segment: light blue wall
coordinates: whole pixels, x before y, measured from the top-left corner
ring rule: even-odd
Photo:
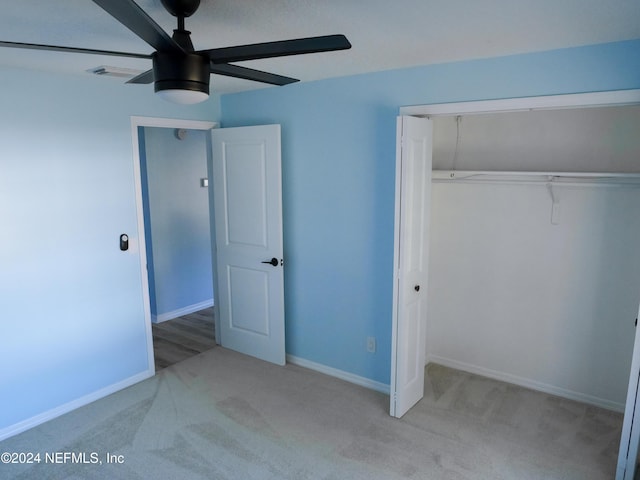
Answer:
[[[119,80],[90,77],[68,76],[2,68],[0,74],[0,233],[0,438],[29,423],[31,419],[148,371],[135,201],[130,115],[215,120],[219,119],[219,101],[216,97],[196,107],[176,107],[155,98],[149,86],[125,85]],[[119,250],[120,233],[130,234],[132,248],[126,253]]]
[[[223,96],[221,100],[223,127],[276,123],[282,124],[284,222],[286,266],[285,281],[287,353],[385,383],[389,383],[392,289],[395,161],[395,119],[399,106],[410,105],[640,88],[640,40],[632,41],[497,58],[420,67],[300,84]],[[366,352],[366,336],[378,338],[378,351],[374,354]]]
[[[176,137],[174,128],[145,127],[141,128],[145,146],[141,150],[141,163],[143,167],[143,199],[146,203],[145,224],[151,307],[152,316],[159,316],[162,321],[182,315],[178,311],[193,310],[194,305],[213,301],[213,293],[208,188],[201,186],[201,178],[207,178],[208,132],[189,129],[185,138],[181,140]]]

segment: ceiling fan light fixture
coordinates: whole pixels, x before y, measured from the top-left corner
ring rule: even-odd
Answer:
[[[195,104],[206,100],[209,95],[210,67],[208,57],[196,54],[183,54],[179,55],[157,52],[152,55],[154,79],[154,90],[162,99],[181,104]]]
[[[200,103],[208,99],[209,95],[208,93],[194,90],[176,89],[165,89],[163,90],[156,90],[157,95],[164,100],[174,103],[179,104],[187,105]]]

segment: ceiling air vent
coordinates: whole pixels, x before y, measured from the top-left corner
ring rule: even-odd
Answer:
[[[87,70],[87,72],[97,75],[102,76],[114,77],[125,78],[132,78],[142,73],[142,70],[133,69],[103,65]]]

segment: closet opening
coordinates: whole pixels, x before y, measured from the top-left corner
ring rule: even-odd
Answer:
[[[426,360],[476,373],[617,411],[624,411],[633,347],[634,325],[640,299],[640,203],[640,137],[633,133],[640,124],[640,106],[609,107],[438,117],[434,119],[428,312],[426,330]]]
[[[546,107],[513,109],[529,99],[504,100],[483,111],[483,102],[402,108],[400,113],[427,116],[433,120],[433,164],[430,214],[428,304],[426,319],[425,395],[431,402],[475,383],[474,397],[449,404],[451,408],[465,408],[485,414],[535,408],[544,414],[547,407],[560,406],[564,414],[540,422],[553,426],[558,436],[571,437],[577,425],[567,419],[598,418],[601,444],[590,451],[605,470],[615,471],[629,382],[640,293],[640,214],[640,141],[637,135],[640,117],[637,92],[628,92],[629,105],[606,106],[604,101],[595,108],[563,108],[554,96]],[[530,390],[529,400],[521,404],[507,394],[516,391],[514,384]],[[482,382],[488,377],[502,381],[506,397],[495,393],[495,384]],[[530,402],[543,391],[545,406]]]

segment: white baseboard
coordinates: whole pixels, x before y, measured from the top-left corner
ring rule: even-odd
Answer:
[[[286,362],[293,364],[331,376],[363,387],[389,395],[390,389],[389,385],[334,368],[291,355],[286,355]]]
[[[151,315],[151,321],[154,323],[159,323],[170,320],[208,308],[214,305],[213,299],[210,299],[194,304],[172,311],[164,313],[157,315]]]
[[[2,429],[0,429],[0,441],[1,441],[30,429],[55,418],[107,396],[153,376],[154,375],[153,368],[111,385],[85,396],[45,412]]]
[[[497,380],[502,381],[565,398],[600,407],[606,409],[618,412],[624,412],[625,408],[625,404],[566,389],[523,377],[478,366],[434,355],[427,355],[427,359],[426,363],[433,363],[479,375]]]

